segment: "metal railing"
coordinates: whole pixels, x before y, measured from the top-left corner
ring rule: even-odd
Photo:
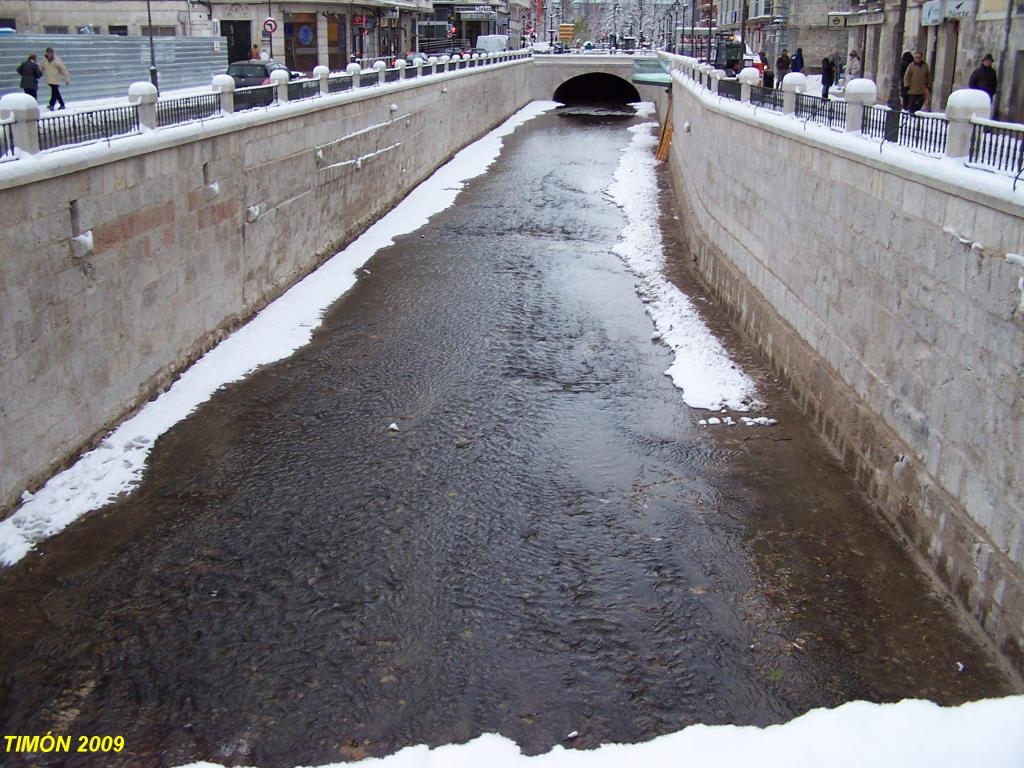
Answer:
[[[718,83],[718,94],[723,97],[738,101],[741,99],[741,85],[737,80],[721,79]]]
[[[207,119],[221,114],[221,98],[219,94],[206,94],[156,102],[158,128],[176,124]]]
[[[862,122],[860,132],[864,135],[873,139],[884,140],[886,122],[890,109],[886,106],[880,105],[878,106],[864,106],[862,116]]]
[[[927,113],[901,113],[898,143],[929,154],[941,154],[945,152],[948,122],[943,114]]]
[[[277,87],[272,85],[270,86],[258,86],[236,90],[234,93],[234,108],[236,112],[251,109],[270,106],[276,101],[276,95]]]
[[[418,69],[415,65],[411,65],[406,67],[405,74],[406,79],[412,79],[418,77]]]
[[[360,74],[360,87],[365,87],[378,85],[379,81],[378,73],[376,69],[363,69]]]
[[[341,76],[328,78],[328,93],[336,93],[350,90],[353,86],[353,78],[348,75],[343,75]]]
[[[783,94],[781,91],[758,86],[751,86],[750,93],[750,103],[756,106],[762,107],[776,111],[782,112],[783,108]]]
[[[830,127],[845,127],[846,115],[846,102],[838,101],[805,94],[796,94],[795,114],[798,118],[808,120]]]
[[[303,99],[315,97],[320,95],[319,79],[302,79],[289,82],[288,87],[288,100],[294,100]]]
[[[1024,171],[1024,125],[1006,123],[977,118],[973,118],[968,160],[971,164],[1003,171],[1008,171],[1018,176]]]
[[[400,72],[398,68],[385,69],[385,82],[389,83],[397,81],[400,79]]]
[[[12,126],[9,124],[2,124],[0,127],[0,160],[6,160],[14,157],[15,149]]]
[[[132,105],[64,115],[50,116],[38,120],[37,126],[40,149],[45,150],[57,147],[110,139],[139,132],[138,110],[136,106]]]

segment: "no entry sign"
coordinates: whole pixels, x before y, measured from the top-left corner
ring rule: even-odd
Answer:
[[[267,17],[263,22],[263,30],[269,34],[273,34],[277,30],[278,26],[276,20],[271,17]]]

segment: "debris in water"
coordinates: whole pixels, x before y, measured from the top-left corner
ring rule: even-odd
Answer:
[[[575,739],[579,736],[579,732],[575,730],[573,730],[564,738],[567,740],[571,740]]]

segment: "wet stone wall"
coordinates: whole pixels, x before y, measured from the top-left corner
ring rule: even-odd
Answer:
[[[854,473],[869,498],[901,531],[955,597],[1020,671],[1024,669],[1024,484],[1021,475],[1022,416],[1020,378],[1024,362],[1024,322],[1020,311],[1022,270],[1011,255],[1024,248],[1024,210],[1019,205],[918,173],[902,172],[884,161],[839,150],[809,135],[797,135],[727,112],[679,81],[674,89],[673,183],[688,226],[690,252],[705,280],[731,309],[735,319],[764,350],[828,442]]]
[[[0,394],[0,509],[9,508],[24,488],[32,488],[167,383],[195,357],[358,234],[450,156],[529,101],[529,60],[238,115],[232,118],[47,156],[41,161],[14,161],[0,181]]]

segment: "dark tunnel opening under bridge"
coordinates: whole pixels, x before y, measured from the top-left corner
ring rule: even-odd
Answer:
[[[567,106],[590,105],[624,105],[638,102],[642,99],[636,88],[629,82],[618,76],[606,73],[594,72],[573,77],[561,84],[554,93],[553,99]]]

